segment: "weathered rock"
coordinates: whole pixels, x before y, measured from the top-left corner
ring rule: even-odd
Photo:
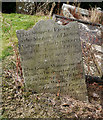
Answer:
[[[102,73],[103,66],[102,68],[103,60],[103,47],[102,49],[103,41],[101,27],[94,26],[90,25],[86,25],[81,23],[79,23],[80,37],[81,42],[83,42],[82,48],[83,52],[84,50],[86,54],[85,57],[84,66],[85,70],[85,74],[92,75],[93,76],[97,76],[101,77],[103,72]],[[86,59],[88,59],[89,57],[89,61],[86,61]],[[88,68],[89,65],[90,71]],[[90,73],[91,71],[91,74]]]

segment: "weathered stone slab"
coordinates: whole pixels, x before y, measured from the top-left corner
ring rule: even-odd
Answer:
[[[79,25],[80,35],[80,39],[83,44],[82,46],[82,50],[86,52],[84,53],[87,53],[87,55],[84,54],[84,64],[85,74],[94,76],[94,77],[96,76],[101,77],[103,73],[102,72],[103,66],[102,68],[103,60],[103,51],[102,47],[103,41],[101,27],[89,25],[86,25],[82,23],[78,23]],[[88,47],[87,45],[91,46],[89,51],[87,48]],[[85,61],[88,59],[89,57],[89,61]]]
[[[101,32],[102,44],[102,53],[103,51],[103,25],[101,28]],[[102,57],[101,67],[102,69],[102,78],[103,76],[103,55]]]
[[[20,57],[21,55],[21,60],[24,76],[25,81],[27,88],[31,88],[33,90],[37,92],[48,92],[56,94],[59,92],[62,94],[69,95],[75,98],[83,101],[87,100],[87,93],[84,75],[82,60],[82,56],[80,39],[79,35],[78,24],[77,22],[72,22],[65,26],[61,25],[58,24],[51,20],[46,20],[48,21],[39,21],[32,29],[27,31],[23,30],[18,30],[17,33],[19,47]]]

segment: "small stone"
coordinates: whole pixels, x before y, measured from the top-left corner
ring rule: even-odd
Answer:
[[[99,95],[95,93],[93,93],[93,97],[98,98],[99,98]]]

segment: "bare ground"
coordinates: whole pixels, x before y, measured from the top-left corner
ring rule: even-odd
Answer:
[[[16,68],[15,59],[10,57],[3,61],[3,72],[2,83],[3,87],[2,92],[2,98],[3,102],[2,107],[2,117],[5,118],[78,118],[76,119],[82,118],[86,118],[84,119],[91,118],[102,118],[103,120],[102,98],[103,85],[100,85],[96,83],[91,84],[87,83],[87,85],[89,101],[88,103],[73,99],[68,96],[62,95],[64,96],[56,96],[55,94],[47,93],[40,93],[38,94],[33,92],[29,90],[28,93],[25,89],[25,87],[21,86],[20,82],[17,83],[19,83],[17,87],[15,84],[16,74]],[[19,76],[20,81],[22,77],[23,76]],[[9,64],[8,62],[9,60]]]

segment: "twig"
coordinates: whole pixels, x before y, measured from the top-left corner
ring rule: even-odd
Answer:
[[[53,10],[56,4],[54,3],[56,2],[53,2],[49,15],[49,19],[51,17]]]
[[[91,25],[95,26],[99,26],[99,27],[103,25],[96,23],[95,23],[84,21],[77,19],[71,18],[67,17],[69,18],[63,16],[55,15],[54,13],[53,17],[58,18],[59,18],[69,21],[76,21],[82,23]]]

